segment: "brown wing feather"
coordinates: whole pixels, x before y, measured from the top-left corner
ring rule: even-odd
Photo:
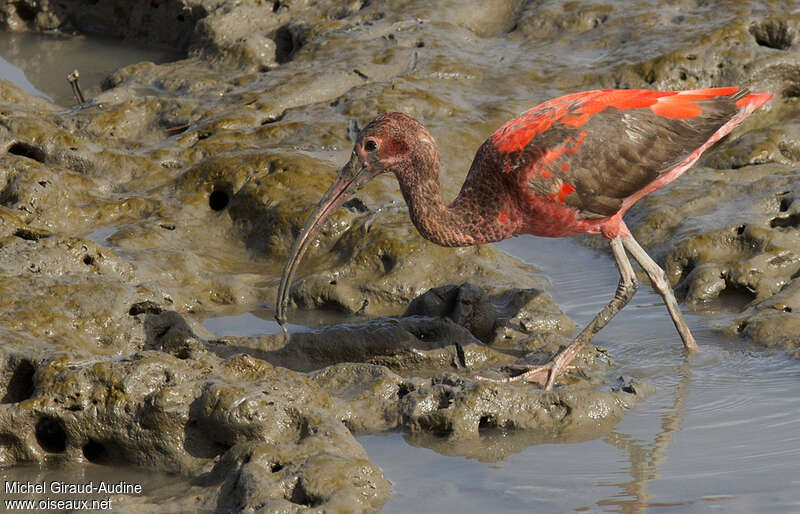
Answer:
[[[738,112],[736,101],[748,93],[743,90],[740,94],[697,101],[703,112],[695,118],[677,119],[660,116],[647,109],[637,109],[621,111],[610,108],[593,116],[583,128],[588,131],[585,142],[580,149],[570,160],[570,167],[563,178],[575,186],[575,193],[566,197],[566,203],[580,210],[585,217],[601,217],[613,215],[620,208],[622,201],[683,161],[711,137],[721,127]]]
[[[510,191],[518,202],[526,203],[530,194],[575,208],[583,218],[603,218],[617,213],[626,199],[681,163],[699,149],[727,122],[739,112],[738,102],[750,93],[746,89],[723,88],[672,93],[642,90],[605,90],[584,92],[551,100],[508,122],[491,136],[478,150],[459,197],[495,198]],[[659,98],[685,94],[668,99],[661,106]],[[489,209],[489,205],[483,205],[481,211]]]
[[[671,118],[660,115],[648,108],[620,109],[610,106],[594,114],[582,125],[562,124],[556,119],[549,128],[533,137],[523,148],[512,152],[502,152],[489,145],[476,156],[497,161],[497,165],[515,182],[527,185],[535,194],[556,201],[561,201],[579,210],[584,218],[598,218],[613,215],[620,209],[622,201],[680,163],[700,147],[724,124],[738,112],[736,102],[748,94],[747,90],[741,89],[733,94],[694,101],[702,110],[698,115],[688,118]]]

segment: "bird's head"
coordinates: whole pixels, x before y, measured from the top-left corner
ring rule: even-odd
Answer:
[[[438,172],[439,157],[438,150],[430,133],[423,125],[413,118],[397,111],[379,115],[362,130],[355,143],[352,157],[348,165],[361,166],[371,178],[383,172],[393,172],[400,178],[410,179],[410,172],[418,174],[430,170]],[[347,169],[346,165],[341,174]]]
[[[432,136],[418,121],[403,113],[392,112],[379,115],[362,130],[357,138],[349,161],[341,170],[310,216],[294,244],[283,272],[276,302],[276,319],[283,325],[288,298],[288,289],[297,266],[326,219],[367,182],[384,172],[394,172],[402,184],[419,180],[419,172],[438,173],[439,154]]]

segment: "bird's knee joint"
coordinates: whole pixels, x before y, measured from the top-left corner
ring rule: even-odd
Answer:
[[[635,279],[633,279],[629,282],[623,282],[621,281],[618,285],[615,295],[617,298],[626,302],[630,301],[630,300],[636,292],[638,288],[639,282]]]
[[[651,282],[654,288],[660,291],[665,291],[670,286],[665,273],[663,270],[659,270],[659,271],[650,276]]]
[[[626,289],[626,296],[627,300],[630,300],[634,295],[637,291],[639,287],[639,283],[638,281],[634,279],[628,286]]]

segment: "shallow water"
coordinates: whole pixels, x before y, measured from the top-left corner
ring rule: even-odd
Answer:
[[[799,480],[796,475],[800,438],[800,368],[780,350],[767,350],[721,335],[710,328],[717,318],[689,313],[687,320],[703,352],[688,359],[659,296],[644,285],[631,303],[593,341],[607,347],[618,366],[618,373],[646,379],[656,390],[608,433],[580,443],[547,443],[530,446],[497,463],[448,456],[417,446],[403,434],[359,436],[359,440],[393,483],[393,496],[386,506],[386,512],[433,511],[487,512],[642,511],[648,508],[686,512],[783,512],[800,510]],[[64,76],[77,67],[81,70],[81,82],[87,95],[98,88],[103,76],[128,62],[160,59],[157,54],[106,54],[109,42],[87,38],[41,40],[38,36],[0,34],[0,76],[39,92],[66,107],[74,102]],[[609,256],[584,247],[574,240],[552,240],[523,237],[498,244],[502,250],[539,266],[552,282],[552,297],[579,325],[587,322],[613,294],[618,275]],[[278,332],[278,326],[266,311],[222,315],[204,321],[205,327],[216,335],[255,335]],[[51,54],[46,45],[74,45],[70,59],[54,59],[64,66],[59,69],[38,57]],[[6,471],[6,475],[23,479],[40,476],[41,468],[25,467]],[[114,231],[113,227],[100,228],[89,238],[103,244]],[[110,476],[126,473],[110,467]],[[82,469],[105,470],[93,465]]]
[[[102,80],[112,72],[127,65],[143,61],[164,62],[176,59],[180,54],[172,50],[148,48],[121,42],[111,38],[84,35],[70,36],[59,34],[45,34],[9,33],[0,32],[0,80],[7,79],[25,90],[44,97],[62,106],[69,107],[76,103],[70,86],[66,79],[67,75],[77,69],[80,74],[79,83],[86,99],[99,92]]]
[[[621,374],[644,378],[656,391],[625,416],[610,433],[585,442],[535,444],[497,463],[440,454],[430,448],[417,446],[404,434],[358,436],[358,440],[393,483],[393,496],[385,508],[385,512],[486,512],[639,511],[658,507],[675,512],[783,512],[800,510],[800,478],[795,477],[800,444],[800,370],[782,350],[768,350],[724,336],[710,328],[715,318],[686,312],[686,318],[702,352],[688,357],[660,298],[646,283],[630,303],[592,342],[608,348]],[[574,239],[549,239],[524,236],[497,244],[505,252],[540,267],[550,279],[555,302],[580,325],[587,323],[612,296],[619,276],[610,256],[585,247]],[[255,335],[279,331],[276,322],[249,313],[208,319],[203,324],[216,335]]]
[[[213,334],[219,337],[225,336],[238,337],[257,336],[271,334],[277,334],[281,332],[281,327],[274,318],[274,312],[270,310],[269,311],[247,312],[223,316],[216,316],[209,318],[203,322],[203,326]],[[286,330],[291,333],[306,330],[307,328],[303,326],[290,323],[285,323]]]
[[[610,434],[585,442],[566,444],[541,444],[530,447],[504,461],[491,463],[463,458],[442,456],[429,449],[409,446],[402,435],[358,437],[370,455],[393,483],[394,493],[385,512],[432,511],[487,512],[642,511],[652,506],[681,512],[784,512],[800,510],[800,480],[795,475],[800,444],[800,370],[783,351],[762,349],[723,337],[709,328],[709,318],[690,314],[686,318],[703,352],[688,359],[659,296],[644,284],[633,300],[593,341],[608,348],[621,374],[645,378],[656,392],[626,415]],[[618,278],[612,259],[578,244],[575,240],[551,240],[523,237],[499,244],[505,251],[540,266],[551,279],[554,299],[579,324],[587,322],[612,295]]]
[[[82,465],[67,463],[47,466],[29,465],[0,469],[0,481],[4,491],[0,498],[0,511],[6,512],[23,511],[49,512],[80,511],[119,511],[124,501],[125,509],[130,512],[132,505],[145,505],[136,511],[147,512],[148,506],[147,497],[155,491],[176,487],[189,487],[185,480],[179,477],[142,468],[108,466],[92,464]],[[32,490],[39,488],[45,492],[18,493],[26,487]],[[81,487],[83,492],[79,493],[69,492],[71,487]],[[64,503],[59,507],[58,502],[72,502],[72,509]],[[125,491],[118,494],[108,494],[108,491]],[[87,501],[85,506],[79,502]]]

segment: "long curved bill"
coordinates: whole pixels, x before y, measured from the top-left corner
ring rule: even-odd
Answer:
[[[288,334],[284,325],[286,318],[285,314],[288,302],[289,287],[297,267],[311,243],[315,238],[327,217],[335,211],[365,183],[372,178],[354,152],[349,161],[342,169],[336,179],[323,196],[317,206],[308,219],[300,234],[295,241],[284,268],[276,300],[276,318],[284,333]]]

